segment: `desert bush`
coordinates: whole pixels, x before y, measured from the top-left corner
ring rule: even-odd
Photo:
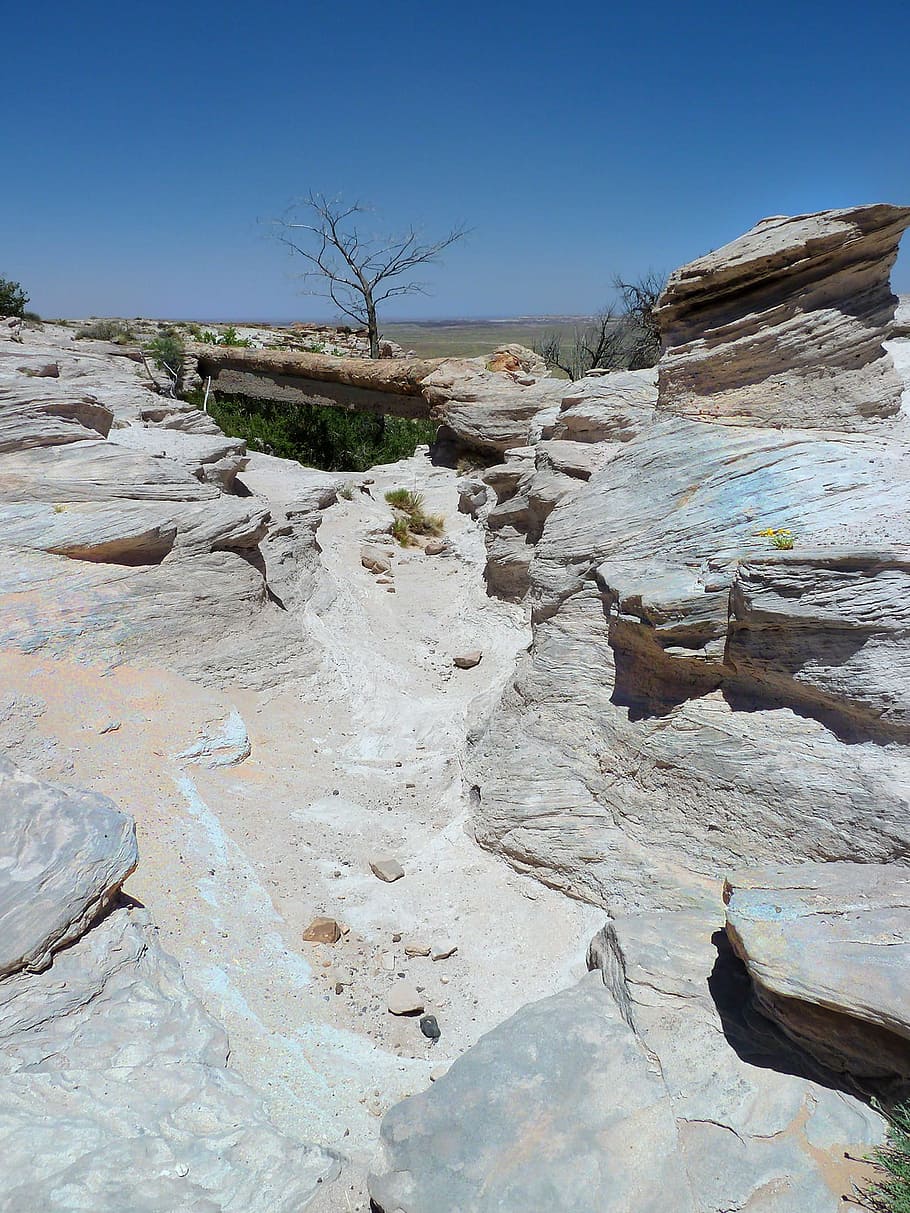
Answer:
[[[547,333],[532,347],[544,359],[551,370],[559,370],[574,382],[596,368],[607,370],[631,370],[642,369],[655,365],[660,357],[661,343],[659,327],[654,311],[665,282],[664,276],[651,272],[631,284],[616,276],[613,284],[620,301],[619,309],[608,308],[596,316],[586,325],[575,328],[570,339],[558,331]]]
[[[884,1178],[872,1182],[862,1196],[862,1206],[876,1213],[910,1213],[910,1104],[897,1106],[889,1116],[889,1126],[886,1144],[876,1149],[871,1156]]]
[[[396,518],[396,523],[404,523],[410,535],[434,536],[441,535],[444,530],[444,520],[441,515],[429,515],[424,511],[424,497],[419,493],[401,488],[387,491],[384,498],[393,508],[400,512],[400,517]],[[393,524],[393,535],[396,529]]]
[[[417,446],[434,441],[436,426],[427,422],[357,413],[334,407],[217,396],[209,396],[208,412],[226,434],[244,439],[251,449],[298,461],[303,465],[331,471],[365,471],[374,465],[394,462],[412,456]],[[203,395],[200,391],[187,397],[201,407]]]
[[[18,282],[0,276],[0,316],[24,316],[25,306],[30,299]]]
[[[119,344],[123,344],[134,339],[134,332],[126,322],[115,319],[100,319],[91,322],[78,328],[75,334],[76,338],[87,339],[104,340]]]
[[[184,356],[184,345],[180,337],[174,329],[168,328],[156,335],[146,346],[146,352],[153,362],[160,368],[170,373],[175,380],[179,378]]]
[[[444,520],[442,516],[437,514],[428,515],[421,511],[416,511],[409,516],[409,526],[412,533],[424,536],[438,536],[444,533]]]
[[[253,345],[249,339],[240,337],[235,326],[230,325],[221,334],[209,329],[200,332],[197,339],[206,344],[230,347],[244,347],[249,348]]]

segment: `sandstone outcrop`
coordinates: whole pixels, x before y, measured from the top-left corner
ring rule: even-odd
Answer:
[[[890,290],[889,276],[903,231],[910,223],[910,208],[876,205],[799,216],[766,218],[745,235],[676,271],[669,280],[657,310],[665,350],[660,365],[660,407],[681,415],[738,424],[854,430],[899,413],[903,385],[881,345],[890,328],[897,300]]]
[[[463,481],[461,506],[485,526],[489,591],[530,600],[534,642],[496,712],[478,727],[471,769],[476,839],[551,886],[608,907],[615,917],[592,946],[589,964],[601,970],[616,1007],[585,1062],[594,1068],[633,1045],[657,1066],[670,1136],[661,1150],[680,1209],[833,1210],[840,1206],[836,1162],[845,1147],[876,1141],[882,1126],[848,1091],[900,1092],[906,1073],[906,997],[899,976],[907,935],[904,884],[910,850],[907,657],[908,443],[897,413],[907,361],[887,327],[893,308],[886,275],[909,211],[876,208],[767,225],[672,278],[661,312],[667,344],[656,390],[652,373],[594,375],[569,388],[556,416],[500,463]],[[384,1127],[384,1158],[371,1187],[381,1207],[419,1213],[453,1194],[465,1209],[484,1209],[481,1172],[505,1208],[551,1203],[573,1209],[575,1173],[563,1153],[578,1144],[577,1171],[599,1154],[583,1147],[603,1091],[631,1151],[636,1101],[648,1087],[631,1062],[553,1120],[528,1095],[582,1069],[571,1025],[546,1034],[582,996],[580,987],[539,1010],[528,1008],[461,1060],[429,1092],[391,1112]],[[711,907],[725,866],[814,863],[734,878],[727,927],[752,976],[733,952]],[[629,1208],[605,1176],[593,1173],[597,1208]],[[550,1170],[528,1143],[544,1124],[542,1140],[559,1142]],[[882,892],[860,905],[856,888],[865,871]],[[640,1176],[635,1208],[660,1199]],[[743,373],[746,359],[758,372],[759,398]],[[863,990],[863,954],[878,975]]]
[[[907,649],[908,442],[901,423],[865,434],[840,432],[842,396],[832,396],[828,414],[817,397],[811,429],[771,427],[675,416],[663,370],[675,357],[672,345],[661,363],[660,398],[649,406],[645,373],[598,376],[571,387],[559,417],[581,416],[606,461],[584,480],[547,466],[547,439],[518,461],[479,474],[463,501],[485,523],[490,591],[530,598],[534,641],[490,726],[481,727],[472,767],[477,839],[557,887],[606,905],[677,905],[681,889],[695,890],[739,865],[800,859],[884,862],[910,854]],[[776,271],[777,293],[788,292],[787,265],[798,284],[811,267],[819,292],[825,264],[840,291],[841,262],[815,258],[810,251],[789,250]],[[792,548],[775,546],[771,532],[789,531]],[[888,258],[882,253],[869,272],[878,284]],[[893,239],[904,215],[887,210]],[[715,254],[715,281],[731,277]],[[881,374],[896,374],[890,358],[881,357]],[[828,229],[824,215],[805,230]],[[860,240],[855,257],[873,256]],[[558,420],[549,432],[567,441]],[[889,298],[885,284],[869,291]]]
[[[147,1213],[169,1213],[176,1208],[247,1209],[260,1213],[297,1211],[338,1172],[337,1162],[329,1153],[291,1141],[266,1121],[255,1094],[225,1068],[228,1051],[226,1036],[187,989],[177,964],[162,952],[147,912],[116,894],[137,860],[133,822],[105,798],[56,787],[30,778],[5,763],[0,768],[0,838],[4,878],[0,884],[3,951],[0,961],[0,1148],[4,1159],[1,1203],[4,1209],[94,1210],[127,1207]]]
[[[797,1054],[771,1025],[758,1031],[748,1020],[748,980],[708,912],[690,911],[628,917],[608,925],[593,942],[588,963],[594,971],[576,987],[524,1008],[462,1056],[428,1090],[397,1106],[383,1119],[381,1156],[370,1182],[371,1195],[383,1213],[435,1213],[442,1208],[477,1213],[494,1207],[507,1213],[538,1209],[626,1213],[629,1209],[697,1213],[746,1208],[752,1213],[835,1213],[851,1184],[843,1163],[843,1150],[861,1150],[880,1139],[881,1120],[858,1101],[832,1090],[801,1070]]]
[[[287,472],[277,506],[256,493],[258,484],[267,494],[275,487],[266,456],[249,456],[242,442],[224,437],[203,412],[151,391],[143,367],[122,354],[102,356],[85,342],[49,343],[60,371],[59,378],[40,378],[21,372],[21,366],[47,360],[39,335],[24,362],[22,351],[0,348],[0,543],[5,555],[0,582],[0,641],[10,648],[144,662],[163,659],[169,666],[209,678],[236,668],[253,684],[308,665],[305,644],[286,610],[312,594],[319,551],[315,539],[320,510],[335,500],[335,480],[323,473]]]
[[[752,976],[757,1004],[786,1033],[828,1067],[875,1091],[889,1085],[898,1093],[910,1087],[910,868],[845,862],[829,864],[810,863],[748,870],[727,878],[727,935]]]

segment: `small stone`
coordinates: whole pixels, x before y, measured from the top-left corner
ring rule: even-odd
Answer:
[[[400,942],[402,939],[402,933],[398,932],[392,933],[392,941],[396,943]]]
[[[447,941],[434,947],[432,951],[432,958],[435,962],[450,958],[457,950],[458,944]]]
[[[310,942],[326,944],[334,944],[340,939],[342,932],[337,920],[326,917],[318,917],[313,919],[303,933],[302,939],[306,942]]]
[[[437,1041],[442,1035],[435,1016],[431,1014],[427,1014],[422,1016],[419,1022],[420,1029],[423,1035],[432,1041]]]
[[[385,587],[387,593],[392,593],[392,594],[396,593],[396,587],[390,584]]]
[[[474,668],[479,665],[482,659],[482,652],[479,650],[475,650],[454,657],[453,661],[454,667],[464,670],[468,670]]]
[[[429,1077],[431,1082],[435,1082],[446,1074],[449,1067],[443,1064],[433,1068],[430,1072]]]
[[[361,563],[363,567],[373,574],[381,574],[388,573],[391,568],[391,562],[379,549],[370,545],[364,545],[361,549]]]
[[[374,875],[382,881],[390,883],[402,878],[405,874],[404,870],[396,859],[388,857],[382,857],[370,860],[369,866]]]
[[[448,546],[446,541],[442,539],[431,539],[426,544],[424,548],[425,554],[430,556],[442,554]]]
[[[388,585],[393,584],[391,577],[385,574],[376,577],[376,585]]]
[[[118,720],[108,720],[102,727],[98,729],[99,734],[102,735],[117,731],[121,728],[121,722]]]
[[[394,953],[383,953],[381,957],[381,964],[383,969],[389,972],[394,972],[396,965],[396,958]]]
[[[405,981],[398,981],[390,989],[387,1003],[389,1012],[394,1015],[412,1015],[421,1013],[424,1008],[424,1000],[413,985]]]
[[[404,949],[406,956],[413,958],[416,957],[427,957],[430,953],[430,946],[420,942],[415,941],[406,944]]]

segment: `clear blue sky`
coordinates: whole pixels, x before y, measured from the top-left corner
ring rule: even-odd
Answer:
[[[370,200],[391,230],[417,221],[430,237],[463,220],[474,233],[432,273],[433,297],[398,301],[387,317],[587,313],[609,298],[611,276],[674,267],[729,240],[767,214],[803,212],[869,201],[910,202],[910,8],[905,0],[738,3],[593,0],[545,4],[466,0],[451,4],[348,0],[337,4],[251,0],[156,0],[149,4],[47,1],[7,5],[3,17],[5,103],[0,138],[4,183],[0,193],[0,273],[21,280],[44,315],[137,315],[223,318],[328,316],[326,304],[300,296],[287,255],[267,238],[268,221],[309,188]],[[910,292],[910,253],[903,252],[893,281]]]

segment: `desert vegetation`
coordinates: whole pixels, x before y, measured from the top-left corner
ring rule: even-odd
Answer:
[[[29,297],[19,282],[0,276],[0,316],[12,316],[25,317],[25,306],[29,301]]]
[[[356,413],[333,407],[216,396],[209,396],[208,412],[227,435],[244,438],[250,449],[298,461],[303,465],[331,471],[344,470],[363,472],[373,465],[393,462],[412,455],[418,445],[435,441],[436,424],[423,421]],[[202,406],[202,393],[194,393],[187,398]]]
[[[415,536],[431,537],[442,535],[444,528],[444,521],[441,515],[426,513],[425,500],[421,493],[401,488],[387,491],[384,498],[396,513],[391,530],[393,537],[404,547],[412,544]]]
[[[874,1151],[873,1158],[883,1177],[871,1184],[862,1197],[861,1205],[875,1213],[910,1213],[910,1103],[898,1106],[889,1116],[889,1128],[887,1142]]]
[[[305,200],[276,222],[279,240],[304,260],[307,266],[302,275],[303,280],[311,284],[306,293],[327,299],[343,314],[368,330],[371,358],[380,358],[379,305],[387,300],[425,292],[425,285],[410,275],[419,268],[437,262],[441,253],[466,235],[466,229],[460,225],[436,241],[424,242],[413,225],[401,236],[375,235],[363,230],[362,221],[371,209],[359,202],[348,204],[312,191]]]
[[[661,348],[660,333],[654,310],[666,280],[664,275],[651,271],[632,283],[616,277],[613,284],[618,296],[619,304],[603,310],[588,323],[574,327],[571,333],[558,329],[550,330],[533,343],[534,350],[543,357],[551,369],[560,371],[573,381],[577,381],[593,369],[616,370],[638,370],[654,366],[658,360]]]

